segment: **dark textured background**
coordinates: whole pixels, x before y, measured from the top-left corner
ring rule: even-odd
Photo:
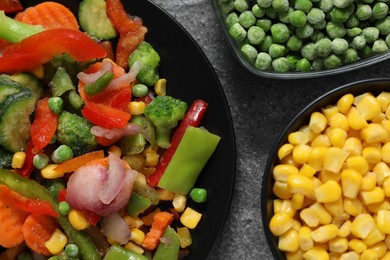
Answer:
[[[262,228],[260,206],[261,180],[270,149],[284,128],[300,109],[317,97],[336,86],[362,79],[380,77],[390,77],[390,61],[383,62],[365,69],[359,70],[336,76],[304,80],[273,80],[255,76],[245,70],[237,61],[228,45],[213,9],[211,0],[152,0],[169,13],[189,32],[205,53],[213,66],[220,80],[226,95],[231,111],[235,130],[237,146],[237,168],[236,183],[230,212],[224,230],[217,243],[211,259],[272,259]]]

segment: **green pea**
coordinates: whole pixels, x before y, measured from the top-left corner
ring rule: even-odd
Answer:
[[[348,44],[347,40],[346,40],[342,38],[335,38],[337,39],[333,39],[332,44],[332,52],[335,54],[343,54],[348,48]]]
[[[267,52],[268,54],[269,48],[273,43],[273,40],[271,36],[269,35],[267,35],[264,39],[264,41],[260,44],[259,49],[263,52]]]
[[[272,2],[272,6],[277,13],[284,12],[288,10],[289,8],[289,1],[287,0],[273,0]]]
[[[344,8],[348,6],[352,5],[353,1],[352,3],[352,0],[334,0],[334,5],[339,8]]]
[[[255,4],[252,8],[252,13],[253,13],[255,17],[260,18],[261,18],[265,15],[266,11],[266,9],[262,7],[261,7],[257,4]]]
[[[311,24],[313,25],[318,24],[324,21],[325,17],[325,14],[321,9],[317,8],[312,8],[307,15],[307,21]]]
[[[373,27],[367,27],[362,30],[362,34],[368,43],[372,43],[378,39],[379,35],[379,30],[377,28]]]
[[[241,48],[241,52],[246,59],[251,62],[255,62],[255,60],[257,56],[258,53],[256,49],[252,45],[248,44],[244,44]]]
[[[270,30],[272,23],[273,22],[269,19],[259,19],[258,21],[257,19],[256,26],[257,26],[263,29],[264,32],[266,32]]]
[[[306,23],[304,26],[296,28],[295,32],[296,34],[299,38],[304,39],[311,37],[314,31],[314,29],[310,24]]]
[[[292,51],[297,51],[301,49],[302,45],[302,39],[295,35],[292,35],[288,40],[286,44],[287,47]]]
[[[69,160],[73,158],[73,152],[71,148],[69,146],[65,145],[60,145],[57,149],[56,148],[52,154],[51,158],[54,163],[62,163]]]
[[[271,57],[268,53],[264,52],[260,52],[257,57],[255,63],[255,65],[256,69],[264,71],[270,69],[271,67],[272,58]]]
[[[292,13],[294,10],[293,8],[289,7],[287,11],[283,12],[280,12],[278,15],[278,19],[282,22],[286,24],[289,24],[290,22],[290,17]]]
[[[297,70],[302,72],[306,72],[310,71],[311,67],[310,61],[308,59],[304,58],[300,59],[296,64],[296,68]]]
[[[60,114],[62,112],[63,108],[63,99],[60,97],[50,97],[48,100],[48,105],[52,113],[56,114]]]
[[[300,51],[302,57],[308,59],[310,61],[312,61],[318,57],[318,52],[315,43],[309,42],[302,47]]]
[[[362,21],[366,20],[370,18],[372,14],[372,9],[370,5],[366,4],[358,4],[357,6],[356,15],[358,19]]]
[[[389,13],[389,8],[387,4],[386,3],[378,2],[377,3],[376,2],[372,8],[372,17],[378,20],[386,17]]]
[[[342,23],[349,19],[350,14],[344,9],[339,8],[335,7],[334,7],[330,13],[330,17],[333,22],[338,23]]]
[[[146,85],[142,84],[139,83],[139,84],[134,85],[132,89],[132,95],[136,97],[143,97],[147,95],[148,93],[148,87]]]
[[[362,29],[358,27],[356,27],[352,28],[346,29],[346,32],[347,36],[352,38],[357,36],[361,34],[362,30]]]
[[[287,72],[289,69],[289,64],[286,58],[284,57],[280,57],[275,59],[272,61],[272,67],[275,72]]]
[[[324,67],[324,63],[323,58],[319,58],[315,59],[313,62],[312,60],[311,66],[314,71],[319,71],[323,69]]]
[[[49,162],[49,158],[46,154],[40,153],[35,155],[34,155],[33,159],[33,163],[34,167],[38,169],[42,169],[46,167],[47,166]]]
[[[359,50],[359,56],[364,57],[362,58],[366,58],[369,57],[373,55],[373,52],[371,46],[370,46],[366,44],[363,48]]]
[[[267,8],[271,6],[272,4],[272,0],[258,0],[256,1],[259,6],[265,8]]]
[[[273,43],[269,48],[269,54],[272,58],[276,58],[280,57],[284,55],[286,50],[285,47],[285,46],[275,43]]]
[[[313,43],[314,41],[314,43],[325,37],[324,33],[320,31],[314,31],[310,38]]]
[[[385,41],[381,39],[376,40],[373,44],[372,49],[372,51],[375,53],[383,53],[389,50],[389,49]]]
[[[289,29],[286,24],[280,23],[275,23],[277,24],[273,24],[270,29],[273,42],[278,43],[285,43],[288,39],[290,37],[290,33]]]
[[[388,34],[385,39],[385,41],[388,47],[390,47],[390,34]]]
[[[327,23],[325,19],[323,21],[318,23],[319,24],[314,24],[312,25],[313,29],[318,30],[322,30],[326,28]]]
[[[71,209],[70,204],[69,206],[68,202],[64,201],[61,201],[58,205],[58,209],[60,213],[60,214],[64,215],[68,215]]]
[[[317,52],[318,56],[322,57],[326,57],[327,56],[331,53],[332,49],[332,42],[331,40],[327,38],[323,38],[316,42],[315,45]]]
[[[246,29],[247,29],[252,26],[256,23],[256,18],[252,12],[250,11],[243,11],[239,16],[239,23]]]
[[[198,203],[202,203],[206,201],[207,199],[207,190],[202,188],[193,188],[190,192],[190,196],[192,200]]]
[[[66,255],[69,257],[77,257],[79,253],[79,249],[77,245],[75,244],[68,244],[67,246],[66,244],[65,251],[64,249]]]
[[[295,9],[297,10],[301,10],[305,12],[306,13],[308,13],[311,9],[313,5],[313,3],[309,0],[296,0],[294,6]]]
[[[358,54],[356,49],[352,48],[348,48],[343,55],[343,63],[345,64],[349,64],[354,62],[358,60],[359,58]]]
[[[229,33],[233,39],[239,42],[243,42],[246,38],[247,34],[246,30],[244,29],[240,23],[234,23],[229,30]]]
[[[331,21],[329,21],[326,26],[326,31],[328,35],[331,39],[339,38],[343,38],[346,33],[346,29],[344,28],[343,23],[335,23]]]
[[[364,36],[360,35],[359,35],[357,36],[356,36],[352,39],[351,46],[356,49],[362,49],[365,45],[366,47],[366,40]]]
[[[287,57],[286,58],[289,64],[289,70],[291,71],[295,71],[297,69],[296,66],[297,62],[302,58],[297,55],[293,54],[289,54],[285,56]]]
[[[296,10],[292,12],[290,16],[290,23],[295,27],[302,27],[306,24],[307,20],[307,17],[305,13],[301,10]]]
[[[390,34],[390,18],[388,15],[387,17],[383,19],[376,22],[375,26],[379,31],[379,33],[383,35],[387,35]]]
[[[266,35],[263,29],[257,26],[253,26],[251,27],[250,27],[247,33],[247,36],[249,43],[254,44],[252,45],[257,45],[261,43],[264,39]]]
[[[266,15],[268,18],[276,20],[278,18],[278,14],[272,6],[266,9]]]
[[[324,67],[328,69],[333,69],[341,66],[341,60],[337,55],[333,54],[330,55],[324,58]]]
[[[344,22],[346,23],[344,23],[347,28],[351,28],[358,27],[360,22],[360,21],[357,17],[357,16],[353,14]]]
[[[238,13],[233,12],[231,13],[229,13],[226,17],[225,21],[229,29],[233,24],[234,24],[239,22],[239,18],[237,14]]]
[[[228,14],[235,10],[234,1],[232,0],[227,0],[229,1],[220,2],[219,5],[221,10],[223,14]]]
[[[234,0],[234,6],[237,11],[242,12],[249,10],[250,6],[248,1],[246,0]]]
[[[320,0],[319,4],[319,8],[325,13],[329,13],[333,8],[334,7],[334,3],[333,0]]]

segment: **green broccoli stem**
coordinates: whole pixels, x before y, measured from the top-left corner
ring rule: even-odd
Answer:
[[[164,148],[169,148],[170,144],[170,141],[171,129],[169,129],[157,127],[156,130],[156,143],[159,147]]]
[[[20,22],[7,16],[6,16],[4,11],[0,11],[0,38],[12,43],[14,43],[19,42],[25,38],[40,32],[44,30],[44,28],[40,25],[31,25]]]

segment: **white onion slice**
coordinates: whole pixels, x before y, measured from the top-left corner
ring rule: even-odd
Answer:
[[[116,212],[115,212],[102,219],[101,224],[101,228],[102,234],[120,243],[121,244],[125,244],[129,241],[131,234],[129,228],[127,224],[121,216]]]
[[[142,128],[139,125],[130,123],[123,128],[108,129],[100,127],[101,126],[93,126],[91,129],[91,133],[95,136],[108,138],[106,139],[114,139],[120,137],[129,135],[133,135],[141,132]]]
[[[112,80],[105,89],[106,91],[117,90],[118,90],[125,87],[130,87],[130,84],[135,80],[137,75],[142,68],[142,64],[141,63],[137,61],[131,67],[129,71],[129,72],[124,75],[119,77]]]

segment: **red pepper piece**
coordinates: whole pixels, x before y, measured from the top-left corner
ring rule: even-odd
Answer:
[[[66,201],[66,197],[67,191],[66,189],[63,189],[59,191],[58,194],[58,199],[60,202],[65,201]]]
[[[93,225],[95,225],[100,221],[101,217],[101,216],[93,212],[87,210],[83,210],[85,211],[82,211],[85,216],[90,224]]]
[[[33,152],[33,145],[31,141],[32,140],[30,140],[27,145],[25,152],[26,154],[26,158],[22,168],[16,170],[18,174],[24,177],[28,178],[34,169],[33,160],[35,154]]]
[[[49,215],[55,217],[59,216],[58,215],[54,210],[50,202],[36,199],[31,199],[29,198],[27,199],[21,196],[21,197],[17,199],[15,198],[13,201],[14,205],[19,208],[25,211],[36,214],[40,214]]]
[[[99,126],[107,129],[124,128],[128,122],[130,118],[130,114],[129,113],[113,107],[103,104],[91,102],[85,102],[85,105],[82,111],[82,114],[86,119]]]
[[[23,7],[19,0],[1,0],[0,3],[0,10],[2,10],[7,13],[14,13],[23,10]]]
[[[37,153],[47,145],[49,144],[57,128],[58,122],[58,115],[53,113],[50,109],[48,103],[48,98],[45,98],[38,101],[37,106],[35,113],[35,117],[30,129],[31,138],[33,145],[33,153]]]
[[[0,57],[0,72],[7,73],[14,73],[24,71],[30,71],[50,61],[56,54],[69,53],[75,60],[80,62],[98,58],[103,58],[107,55],[105,49],[95,42],[88,36],[80,31],[69,29],[62,28],[58,29],[49,29],[26,38],[20,42],[9,46],[4,49],[2,57]]]
[[[204,115],[207,109],[208,105],[205,101],[199,99],[194,101],[192,105],[187,112],[185,116],[176,130],[172,138],[170,146],[165,152],[162,156],[156,168],[155,172],[147,177],[148,183],[153,186],[156,187],[163,174],[175,152],[186,130],[190,126],[197,127],[200,123],[200,122]]]

